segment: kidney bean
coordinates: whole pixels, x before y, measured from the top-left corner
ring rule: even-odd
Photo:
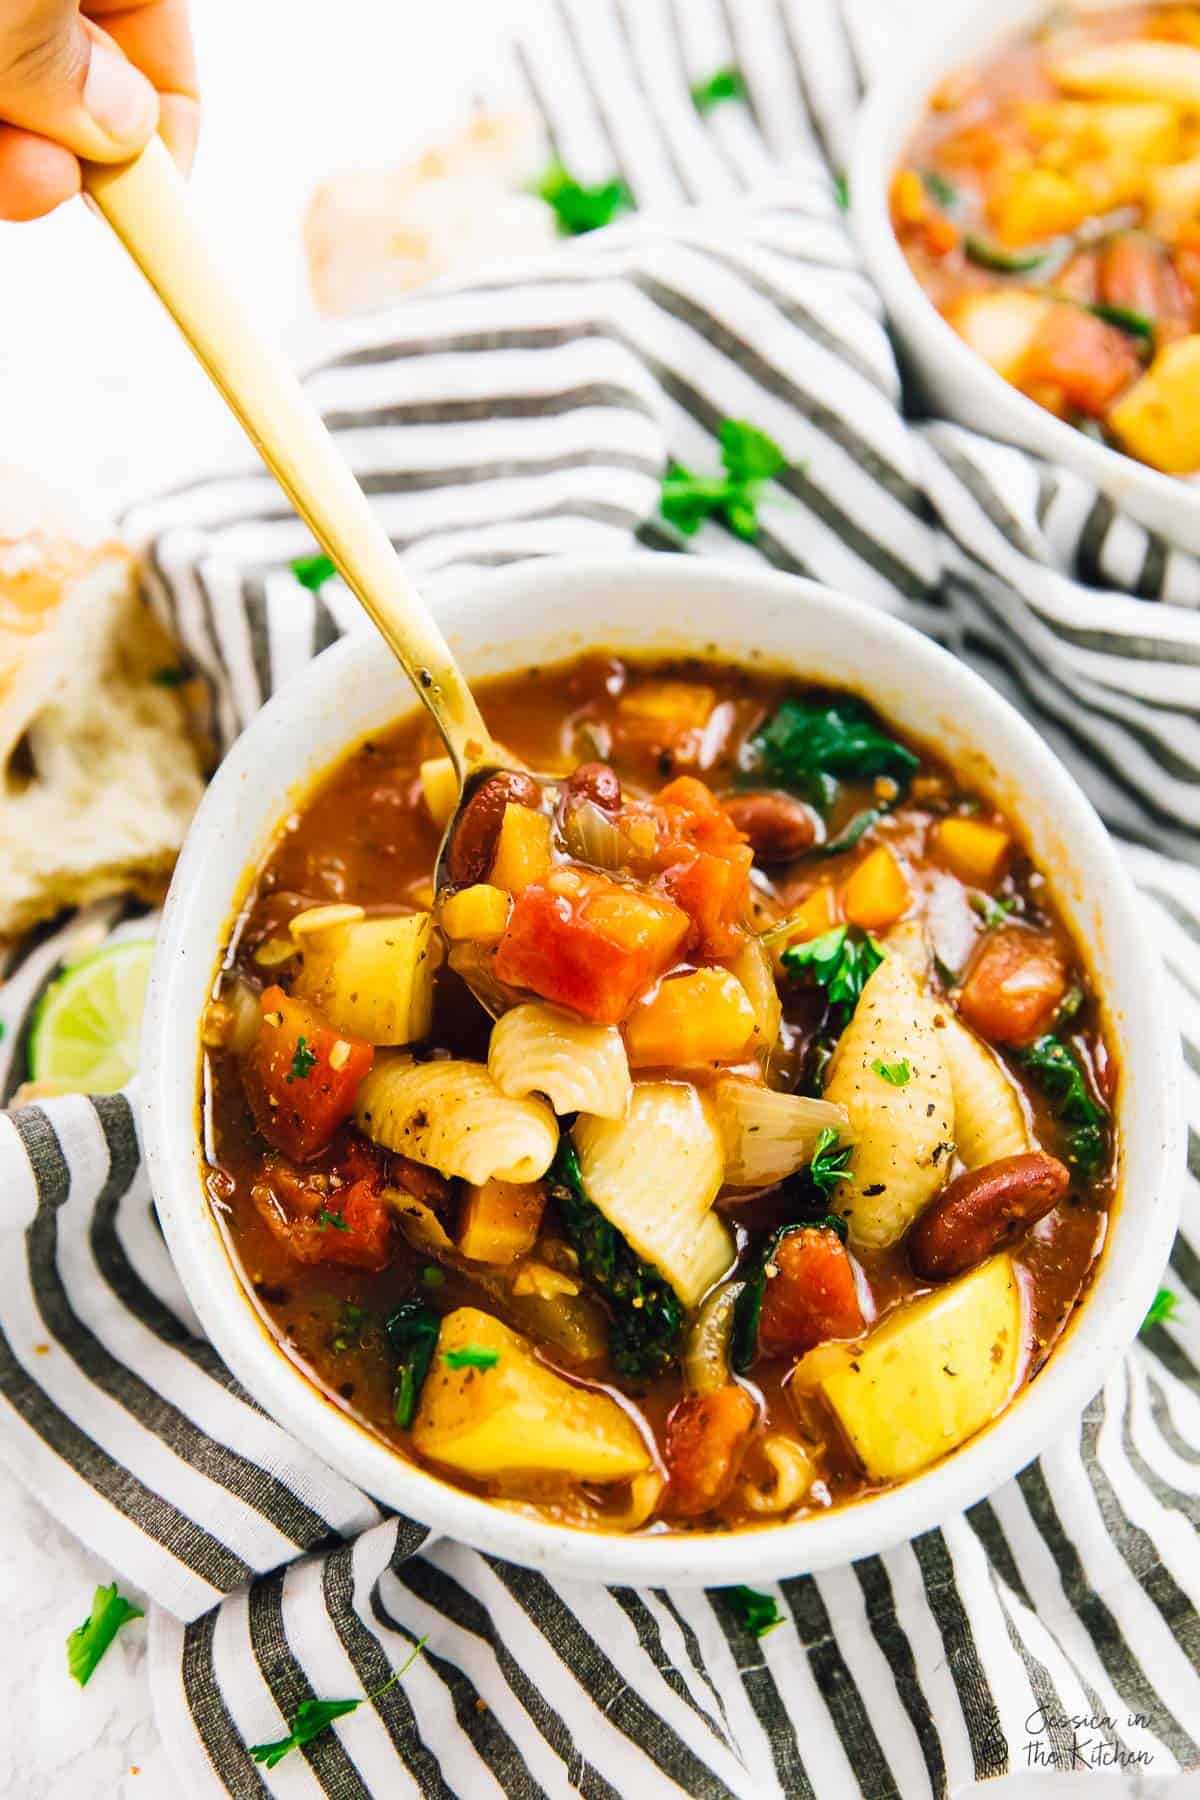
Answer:
[[[960,1274],[1015,1239],[1054,1208],[1066,1193],[1070,1180],[1068,1169],[1058,1160],[1040,1151],[1005,1158],[962,1174],[952,1181],[921,1217],[909,1236],[909,1261],[916,1274],[926,1279],[941,1280]]]
[[[513,803],[539,809],[542,792],[532,776],[516,771],[501,771],[487,777],[474,792],[458,819],[446,854],[446,871],[450,882],[459,887],[486,881],[492,865],[497,841],[506,806]]]
[[[587,801],[605,813],[615,816],[622,804],[622,791],[619,779],[611,767],[599,761],[581,763],[568,777],[566,783],[568,801]]]
[[[738,792],[721,797],[724,809],[751,843],[757,860],[765,864],[789,862],[811,847],[816,837],[816,825],[812,812],[803,802],[783,792],[765,789]]]

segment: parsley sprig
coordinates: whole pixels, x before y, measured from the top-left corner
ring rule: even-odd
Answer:
[[[808,979],[812,984],[825,990],[830,1005],[842,1009],[843,1022],[848,1020],[870,976],[884,959],[884,952],[871,936],[841,925],[807,942],[790,946],[781,954],[781,964],[789,975]]]
[[[890,1064],[879,1058],[875,1058],[870,1065],[873,1072],[890,1085],[901,1088],[909,1083],[912,1071],[906,1058]]]
[[[1178,1295],[1172,1290],[1166,1287],[1159,1287],[1139,1330],[1140,1334],[1155,1326],[1175,1320],[1178,1309]]]
[[[739,1585],[721,1591],[723,1598],[744,1628],[757,1638],[761,1638],[785,1621],[773,1598],[744,1585]]]
[[[297,1039],[290,1070],[285,1080],[289,1083],[307,1078],[318,1060],[317,1054],[309,1048],[306,1037],[301,1033]]]
[[[839,1182],[852,1178],[849,1174],[851,1146],[841,1146],[839,1132],[834,1127],[826,1127],[818,1135],[808,1171],[809,1178],[815,1187],[828,1198]]]
[[[672,461],[662,482],[660,505],[663,516],[686,536],[693,536],[706,519],[718,518],[737,536],[750,542],[758,532],[758,507],[765,484],[788,465],[780,446],[764,432],[746,421],[725,419],[718,432],[725,475],[713,477],[699,476]]]
[[[625,183],[617,179],[593,186],[584,185],[574,178],[560,161],[555,160],[547,167],[532,190],[554,210],[560,235],[581,235],[608,225],[617,217],[634,208],[633,196]]]
[[[317,1216],[318,1229],[322,1230],[329,1226],[341,1232],[349,1233],[351,1229],[340,1210],[335,1213],[325,1209],[321,1209]]]
[[[691,96],[698,113],[706,114],[721,103],[734,100],[745,100],[747,93],[746,84],[740,69],[734,66],[728,66],[718,70],[707,80],[692,87]]]
[[[741,760],[742,774],[757,779],[764,778],[801,794],[825,813],[836,803],[842,780],[860,784],[889,776],[902,791],[919,765],[918,757],[882,729],[866,706],[853,695],[837,695],[814,702],[787,698],[746,742]]]
[[[96,1588],[89,1616],[68,1635],[66,1642],[68,1674],[82,1686],[86,1685],[121,1627],[126,1623],[144,1616],[143,1610],[120,1594],[116,1582]]]
[[[289,1733],[285,1738],[249,1747],[254,1761],[271,1770],[290,1752],[306,1745],[338,1719],[354,1712],[364,1703],[377,1700],[405,1674],[420,1653],[427,1639],[423,1636],[416,1644],[405,1662],[378,1689],[354,1699],[329,1701],[310,1698],[300,1702],[289,1722]]]

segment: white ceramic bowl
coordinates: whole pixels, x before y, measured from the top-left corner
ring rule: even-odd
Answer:
[[[228,932],[237,886],[307,788],[353,741],[414,709],[412,690],[372,632],[328,651],[263,709],[221,766],[192,825],[168,898],[151,979],[143,1053],[144,1143],[158,1209],[177,1268],[208,1334],[241,1383],[295,1436],[378,1499],[475,1547],[564,1575],[633,1583],[721,1585],[831,1566],[896,1544],[969,1505],[1017,1471],[1077,1418],[1143,1320],[1168,1254],[1176,1220],[1176,1041],[1130,886],[1098,817],[1060,764],[1006,701],[942,649],[884,614],[810,583],[774,573],[749,573],[690,558],[631,556],[532,562],[464,585],[437,608],[470,677],[550,664],[588,647],[670,653],[708,647],[725,658],[762,662],[861,690],[899,727],[944,752],[966,778],[1020,818],[1062,909],[1090,956],[1123,1072],[1117,1121],[1127,1179],[1093,1292],[1050,1363],[1000,1420],[943,1464],[901,1487],[829,1515],[747,1533],[633,1537],[579,1532],[513,1515],[440,1481],[404,1460],[330,1403],[275,1346],[245,1292],[204,1194],[196,1123],[200,1020]]]
[[[851,221],[867,271],[879,290],[921,396],[932,413],[1025,448],[1083,474],[1138,520],[1194,553],[1200,553],[1200,486],[1152,469],[1085,436],[1021,394],[979,357],[940,315],[909,266],[892,230],[888,201],[890,181],[927,107],[928,98],[945,76],[1000,46],[1051,11],[1050,0],[959,0],[953,8],[929,7],[928,21],[870,90],[856,125],[856,147],[850,171]],[[1075,10],[1096,12],[1096,5],[1080,6]]]

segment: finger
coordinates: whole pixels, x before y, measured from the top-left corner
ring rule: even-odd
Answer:
[[[0,123],[0,220],[23,221],[42,217],[79,192],[81,179],[78,159],[62,146],[18,128]]]
[[[144,0],[132,5],[126,0],[87,0],[84,11],[104,23],[103,27],[134,64],[145,74],[160,94],[159,132],[180,167],[186,172],[191,167],[199,126],[198,84],[186,0]]]
[[[159,102],[152,84],[136,69],[99,27],[79,15],[73,0],[4,0],[4,29],[0,42],[0,119],[66,146],[78,155],[100,161],[120,160],[135,153],[156,129]]]
[[[174,94],[198,100],[197,75],[186,0],[140,0],[132,5],[129,0],[84,0],[83,11],[97,22],[161,94]]]

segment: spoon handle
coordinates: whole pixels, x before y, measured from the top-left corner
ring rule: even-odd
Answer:
[[[84,164],[84,189],[148,281],[297,510],[400,661],[437,724],[461,780],[475,768],[506,760],[495,748],[461,670],[358,485],[282,353],[257,330],[223,280],[193,218],[185,186],[162,142],[155,137],[137,158],[120,165]]]

